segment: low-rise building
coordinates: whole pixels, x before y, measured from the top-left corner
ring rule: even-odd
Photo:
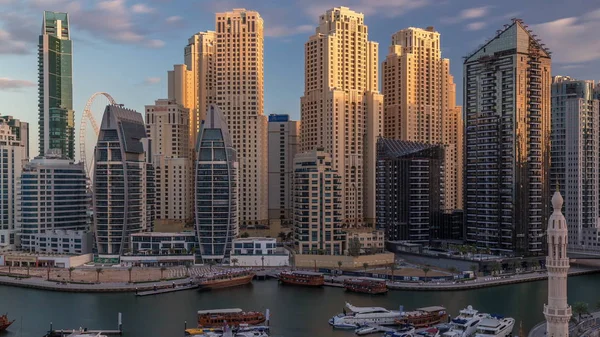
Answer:
[[[92,252],[93,239],[92,232],[85,230],[51,230],[38,234],[38,246],[37,251],[42,252],[74,255],[87,254]]]
[[[346,247],[352,247],[351,241],[357,239],[359,240],[361,253],[380,253],[384,251],[385,243],[385,230],[360,229],[350,229],[346,231]]]
[[[231,256],[231,265],[238,266],[260,266],[264,267],[285,266],[289,266],[289,252],[281,247],[277,247],[276,238],[254,237],[249,238],[233,239],[233,250]]]
[[[191,254],[197,244],[196,236],[194,232],[165,233],[159,232],[144,232],[142,233],[136,233],[131,235],[130,246],[130,251],[135,255],[170,255]]]
[[[92,261],[92,254],[71,255],[59,254],[31,253],[10,251],[0,255],[0,266],[28,267],[44,267],[63,268],[78,267]]]

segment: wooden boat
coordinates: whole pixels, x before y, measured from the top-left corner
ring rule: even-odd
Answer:
[[[324,285],[324,275],[321,273],[306,271],[284,271],[279,274],[279,281],[284,284],[311,286],[319,287]]]
[[[214,289],[231,287],[243,285],[251,283],[253,278],[254,278],[255,274],[252,270],[245,269],[243,270],[236,270],[216,273],[197,278],[195,282],[199,285],[200,289]]]
[[[419,308],[414,311],[410,312],[403,312],[403,314],[400,318],[396,319],[396,324],[407,324],[412,325],[416,328],[426,328],[434,326],[446,322],[448,315],[445,307],[438,306],[433,306],[429,307]]]
[[[231,327],[237,327],[241,325],[258,325],[265,322],[266,318],[265,314],[258,312],[243,312],[242,309],[236,308],[230,309],[219,309],[198,311],[198,326],[204,328],[221,328],[227,325]]]
[[[373,294],[383,294],[387,293],[388,289],[385,280],[378,279],[374,278],[351,278],[344,280],[344,286],[347,291],[362,293]]]
[[[15,320],[10,321],[7,316],[7,314],[3,314],[5,315],[0,316],[0,332],[5,331]]]

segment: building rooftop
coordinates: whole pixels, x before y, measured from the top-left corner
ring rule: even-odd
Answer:
[[[182,236],[180,235],[189,236],[194,236],[196,232],[190,231],[188,232],[150,232],[132,233],[131,236],[141,236],[152,237],[171,236]]]
[[[418,142],[406,141],[384,138],[378,138],[378,144],[384,147],[386,152],[390,156],[397,157],[401,157],[410,154],[416,153],[425,150],[437,147],[438,145],[422,143]]]

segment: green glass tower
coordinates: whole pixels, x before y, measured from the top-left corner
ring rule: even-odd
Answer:
[[[44,156],[49,149],[60,149],[63,155],[74,160],[75,148],[75,124],[73,107],[72,74],[72,43],[70,36],[68,14],[62,13],[45,11],[44,14],[41,34],[39,38],[38,55],[38,87],[39,97],[38,101],[39,115],[39,153]]]

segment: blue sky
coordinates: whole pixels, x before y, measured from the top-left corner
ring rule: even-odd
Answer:
[[[443,57],[451,59],[451,70],[459,89],[457,101],[462,102],[462,57],[489,38],[513,17],[521,17],[553,52],[553,73],[584,79],[600,79],[600,0],[512,0],[496,1],[474,0],[350,0],[342,1],[320,0],[192,0],[0,0],[0,115],[10,114],[31,123],[31,154],[37,155],[37,37],[40,33],[43,10],[70,12],[71,33],[74,44],[74,103],[77,127],[85,104],[90,95],[98,91],[107,91],[120,103],[139,111],[156,99],[166,97],[166,73],[173,65],[183,63],[183,49],[189,37],[199,31],[214,30],[214,13],[235,8],[259,10],[265,22],[265,113],[288,113],[299,120],[299,98],[303,93],[304,43],[314,31],[319,14],[332,7],[345,6],[365,14],[371,40],[379,42],[381,62],[385,57],[393,32],[410,26],[419,27],[434,26],[442,35]],[[101,110],[95,116],[100,121]]]

